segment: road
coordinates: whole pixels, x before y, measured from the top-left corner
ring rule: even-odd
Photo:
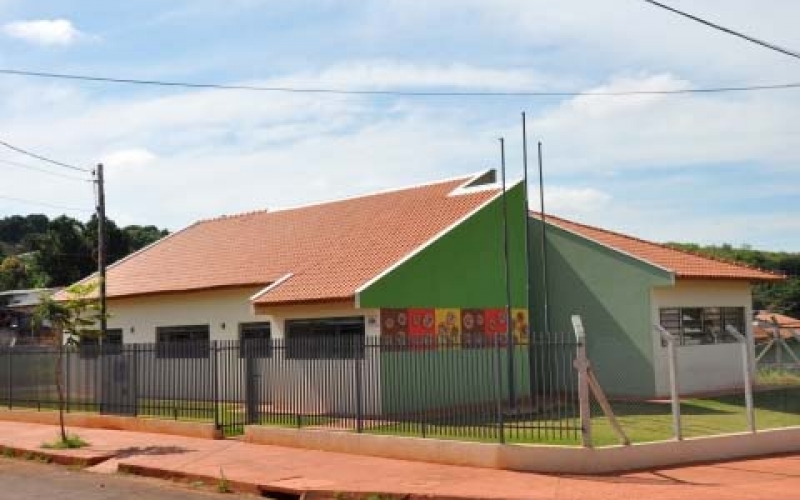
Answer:
[[[39,499],[54,500],[117,500],[140,499],[179,500],[212,500],[255,497],[224,495],[186,485],[176,484],[166,481],[115,474],[99,474],[70,469],[66,467],[14,459],[0,458],[0,500]]]

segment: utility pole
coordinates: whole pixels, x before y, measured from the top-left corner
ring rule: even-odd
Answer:
[[[98,264],[100,307],[100,343],[102,344],[106,334],[107,328],[106,299],[106,218],[105,203],[104,180],[104,165],[101,163],[97,165],[96,175],[97,193],[98,240],[97,244],[98,254]]]

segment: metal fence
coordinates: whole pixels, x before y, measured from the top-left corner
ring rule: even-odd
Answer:
[[[624,369],[604,369],[604,387],[607,398],[605,409],[596,398],[591,398],[586,410],[588,417],[586,421],[591,430],[591,445],[598,446],[632,442],[637,443],[759,431],[784,427],[800,426],[800,374],[788,364],[779,369],[772,362],[757,363],[758,345],[754,349],[749,339],[735,331],[731,333],[733,343],[697,346],[682,346],[663,329],[655,326],[655,330],[664,338],[663,359],[655,364],[657,393],[636,394],[629,392],[617,393],[615,389],[630,386],[621,380],[630,375]],[[715,389],[697,389],[713,385],[709,379],[719,386]],[[621,436],[614,427],[615,422],[622,434]]]
[[[533,335],[525,342],[508,344],[504,337],[474,340],[467,344],[427,338],[410,339],[400,344],[378,337],[334,337],[254,340],[88,346],[64,351],[63,371],[65,411],[86,412],[213,422],[228,435],[240,434],[246,424],[340,429],[368,433],[508,442],[579,443],[580,418],[574,367],[577,344],[572,334]],[[58,350],[53,347],[18,347],[0,349],[0,406],[54,411],[59,403],[56,380]]]

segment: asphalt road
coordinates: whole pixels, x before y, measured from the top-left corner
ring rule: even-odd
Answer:
[[[214,500],[244,498],[255,498],[246,496],[219,494],[187,485],[180,485],[166,481],[114,474],[99,474],[76,470],[61,466],[32,462],[16,459],[0,458],[0,500],[40,499],[55,500],[117,500],[140,499],[187,500]]]

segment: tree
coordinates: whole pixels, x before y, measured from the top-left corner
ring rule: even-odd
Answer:
[[[86,229],[81,222],[66,216],[60,216],[50,222],[47,232],[38,238],[35,244],[37,265],[41,271],[49,277],[48,286],[63,286],[76,282],[89,274],[94,270],[95,266],[92,256],[92,249],[94,245],[89,243],[86,237]]]
[[[50,296],[43,296],[33,315],[35,328],[39,329],[43,324],[48,323],[55,333],[56,339],[57,358],[55,370],[55,379],[58,397],[60,437],[62,446],[72,447],[71,442],[67,435],[64,422],[64,407],[65,407],[63,362],[65,349],[73,348],[79,344],[82,338],[97,338],[101,333],[97,328],[101,318],[100,305],[96,293],[98,286],[97,281],[86,284],[76,284],[65,290],[65,300],[57,300]]]
[[[22,259],[16,256],[8,256],[0,262],[0,290],[24,289],[30,287],[29,279],[26,266]]]

